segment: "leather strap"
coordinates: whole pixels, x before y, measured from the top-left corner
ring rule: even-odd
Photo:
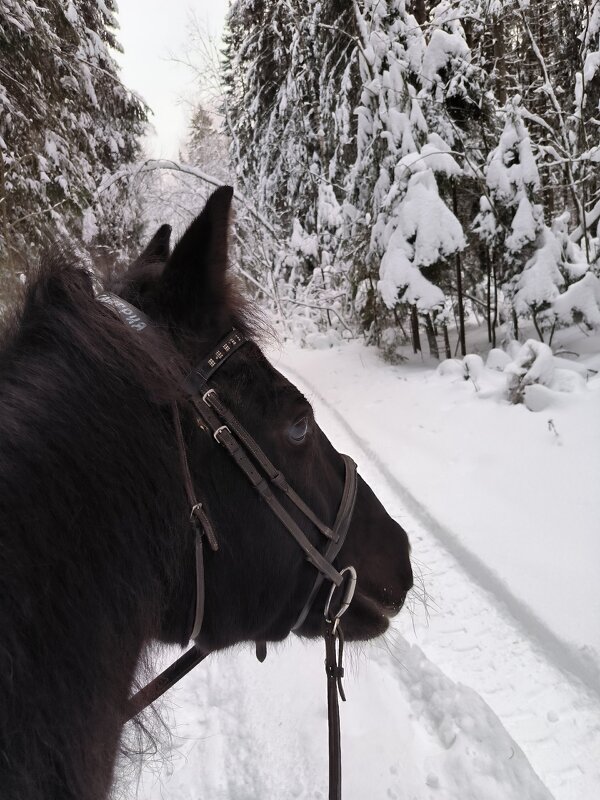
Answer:
[[[225,407],[219,402],[218,416],[214,413],[216,392],[212,390],[205,395],[203,404],[192,397],[192,401],[199,414],[202,424],[210,430],[217,442],[224,447],[247,477],[252,485],[300,546],[310,562],[333,583],[338,586],[342,583],[343,579],[338,570],[334,568],[328,559],[322,555],[306,536],[295,521],[274,495],[267,480],[255,466],[228,426],[221,424],[220,413]],[[267,464],[271,473],[275,468],[253,440],[254,447],[248,448],[264,469]],[[256,455],[260,451],[260,460]],[[247,435],[248,440],[252,439]]]
[[[345,698],[341,681],[344,674],[342,663],[344,639],[337,619],[333,621],[327,621],[324,635],[326,654],[325,664],[327,680],[328,726],[329,754],[329,800],[341,800],[341,737],[339,703],[338,694],[344,702]],[[339,652],[336,652],[336,642],[339,643]]]
[[[356,499],[358,484],[356,463],[346,454],[342,455],[345,465],[346,476],[343,494],[334,525],[337,537],[330,542],[324,553],[324,558],[331,563],[339,553],[347,535]],[[293,627],[293,631],[298,630],[304,622],[315,600],[324,580],[323,574],[319,573],[316,578],[310,594]]]
[[[149,683],[129,699],[125,717],[125,721],[129,721],[154,702],[173,686],[209,655],[211,652],[202,651],[195,642],[192,647]]]
[[[204,402],[214,409],[218,415],[236,435],[277,488],[284,492],[290,499],[315,526],[322,533],[328,538],[337,540],[333,531],[319,519],[290,486],[285,477],[271,462],[255,440],[228,409],[223,405],[214,389],[209,389],[203,396]]]
[[[205,596],[204,583],[204,572],[203,535],[205,535],[213,551],[218,551],[218,543],[213,526],[201,503],[197,500],[188,464],[179,411],[177,404],[172,402],[172,413],[181,470],[190,511],[190,521],[195,533],[195,560],[196,590],[195,595],[194,618],[189,639],[194,640],[199,636],[204,615]]]

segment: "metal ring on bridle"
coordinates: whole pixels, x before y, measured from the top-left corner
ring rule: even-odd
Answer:
[[[340,570],[340,575],[349,577],[338,587],[333,583],[324,610],[324,615],[327,621],[331,622],[339,620],[349,607],[354,595],[357,581],[357,574],[354,566],[348,566]],[[338,610],[332,615],[330,614],[331,604],[337,588],[343,592],[342,598]]]

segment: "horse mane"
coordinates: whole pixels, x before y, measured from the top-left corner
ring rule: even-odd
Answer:
[[[175,642],[186,644],[188,619],[169,619],[169,607],[186,608],[180,597],[194,585],[187,506],[171,424],[170,403],[178,398],[182,362],[170,338],[157,331],[137,336],[110,310],[94,299],[92,274],[63,253],[46,258],[22,292],[21,301],[4,315],[0,341],[0,678],[0,784],[5,800],[46,799],[51,786],[78,786],[77,798],[100,795],[106,788],[80,785],[85,775],[106,776],[120,742],[110,735],[134,678],[131,667],[143,653],[140,645],[164,627]],[[78,743],[89,739],[89,725],[97,724],[97,764],[89,765],[89,753],[77,752]],[[73,774],[62,775],[67,751]],[[47,675],[65,675],[51,686]],[[190,574],[181,568],[188,562]]]
[[[124,747],[119,737],[126,698],[144,661],[144,644],[160,633],[163,640],[186,645],[190,621],[174,611],[193,607],[193,542],[171,417],[172,402],[180,400],[180,380],[187,367],[180,352],[203,354],[226,331],[177,329],[167,316],[142,334],[132,331],[115,313],[93,297],[98,277],[64,252],[54,252],[33,271],[17,303],[3,314],[0,333],[0,597],[0,784],[5,800],[39,800],[49,797],[49,787],[76,787],[72,800],[100,796],[108,791],[116,752]],[[231,323],[250,337],[261,332],[261,325],[232,282],[228,283],[225,311]],[[139,289],[145,266],[138,264],[131,274],[111,279],[106,287],[152,313],[152,304]],[[79,743],[89,741],[93,724],[97,745],[93,765]],[[109,783],[96,786],[83,785],[90,774]],[[143,741],[138,735],[131,745],[136,755]],[[138,721],[138,733],[144,732],[149,718]],[[71,795],[58,790],[61,800],[71,800]],[[45,676],[65,676],[51,684]],[[156,279],[160,271],[154,263],[151,278]]]

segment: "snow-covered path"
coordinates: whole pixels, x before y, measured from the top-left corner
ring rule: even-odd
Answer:
[[[427,605],[414,596],[410,613],[401,614],[384,640],[350,650],[347,682],[348,703],[342,707],[345,800],[372,798],[471,800],[592,800],[600,795],[600,697],[557,664],[556,653],[548,651],[522,619],[517,621],[498,596],[482,587],[476,576],[440,542],[431,519],[403,500],[409,496],[391,468],[370,451],[359,430],[350,431],[336,411],[314,390],[314,376],[291,358],[282,364],[314,403],[319,421],[338,449],[351,453],[387,508],[408,530]],[[248,648],[222,654],[192,675],[169,698],[174,727],[173,760],[158,773],[145,772],[137,795],[144,800],[226,800],[326,798],[326,714],[322,648],[319,643],[306,644],[294,639],[271,652],[262,666]]]
[[[555,666],[556,653],[547,651],[510,613],[499,598],[481,588],[466,568],[457,561],[431,532],[430,518],[420,519],[416,504],[408,511],[399,499],[399,488],[405,496],[406,492],[384,466],[384,475],[358,434],[351,433],[335,411],[318,394],[314,386],[295,371],[292,378],[303,384],[311,400],[319,408],[319,419],[337,447],[349,449],[359,461],[361,471],[367,482],[376,487],[380,498],[388,510],[408,531],[413,547],[413,559],[421,569],[427,607],[413,599],[411,620],[401,616],[395,623],[394,631],[420,646],[428,657],[454,680],[469,686],[480,694],[501,719],[507,730],[523,749],[537,773],[541,776],[556,798],[591,799],[600,795],[600,697],[570,674]]]

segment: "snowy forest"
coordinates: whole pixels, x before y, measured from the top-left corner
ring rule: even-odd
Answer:
[[[255,297],[272,312],[283,334],[301,340],[320,330],[340,339],[363,335],[393,361],[403,357],[407,347],[437,357],[468,353],[469,327],[484,325],[489,344],[520,336],[523,326],[542,342],[552,344],[556,330],[575,323],[589,330],[600,326],[599,240],[600,4],[594,0],[376,0],[289,0],[237,0],[231,4],[224,44],[207,63],[207,47],[198,45],[199,98],[177,165],[146,159],[141,138],[148,121],[145,103],[121,84],[114,50],[119,48],[115,1],[52,0],[43,7],[19,0],[0,0],[0,267],[5,294],[28,260],[58,235],[96,256],[124,265],[155,223],[173,216],[173,197],[192,214],[211,182],[234,181],[239,199],[235,262]]]
[[[457,330],[462,354],[466,354],[465,325],[468,318],[485,318],[490,343],[495,344],[498,326],[508,321],[516,339],[523,320],[531,320],[541,341],[551,341],[555,327],[578,322],[591,327],[600,324],[597,221],[600,216],[600,197],[597,177],[600,82],[600,4],[591,1],[467,0],[432,2],[272,2],[240,0],[232,7],[225,60],[224,120],[237,181],[277,230],[278,252],[274,253],[272,291],[289,300],[328,309],[330,325],[350,318],[373,340],[393,350],[395,343],[410,339],[416,352],[425,334],[431,353],[438,357],[440,337],[450,357],[449,326]]]

